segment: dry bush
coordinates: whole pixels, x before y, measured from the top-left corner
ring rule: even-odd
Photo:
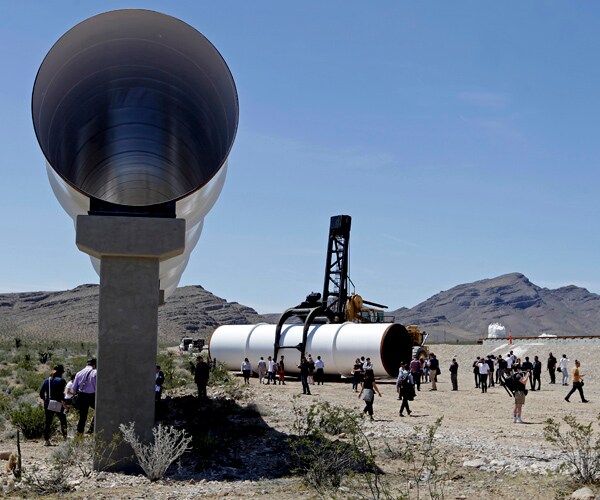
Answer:
[[[153,429],[153,443],[145,444],[141,443],[135,433],[135,424],[132,422],[127,425],[121,424],[119,427],[123,436],[123,440],[132,447],[139,464],[152,482],[162,478],[171,464],[181,456],[184,452],[188,450],[192,439],[184,430],[181,431],[171,427],[160,424]]]

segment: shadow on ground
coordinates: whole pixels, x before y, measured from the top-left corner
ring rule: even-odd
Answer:
[[[162,400],[157,409],[157,422],[180,429],[184,429],[193,437],[192,450],[186,452],[179,462],[172,465],[167,474],[171,479],[190,480],[251,480],[279,478],[290,474],[290,464],[287,458],[290,445],[286,440],[289,436],[272,428],[267,425],[254,405],[243,406],[232,400],[218,398],[201,400],[194,396],[188,395]]]

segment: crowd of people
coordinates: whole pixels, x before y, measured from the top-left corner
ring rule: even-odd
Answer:
[[[79,414],[77,429],[78,434],[84,434],[90,408],[95,409],[96,377],[96,359],[91,358],[83,369],[64,378],[65,370],[63,365],[56,365],[48,378],[42,384],[39,395],[43,401],[45,413],[44,439],[47,446],[51,445],[50,432],[54,416],[58,418],[63,439],[67,437],[67,423],[66,414],[70,408],[76,408]],[[512,350],[505,354],[478,356],[472,363],[474,387],[485,394],[491,386],[502,385],[514,398],[514,423],[522,423],[522,410],[528,391],[541,391],[541,377],[543,366],[538,356],[518,358]],[[396,383],[397,398],[401,401],[399,416],[411,415],[410,403],[424,384],[430,384],[429,391],[437,391],[437,381],[441,370],[439,361],[433,352],[425,356],[415,355],[411,361],[401,363]],[[373,365],[369,357],[360,356],[349,369],[352,381],[352,390],[366,403],[362,413],[373,419],[375,394],[381,395],[375,380]],[[557,372],[561,375],[562,386],[568,386],[570,372],[572,385],[564,398],[567,403],[574,393],[578,392],[582,402],[587,403],[583,390],[584,380],[580,360],[574,360],[573,367],[564,353],[559,360],[550,352],[545,364],[550,384],[556,384]],[[285,358],[282,354],[278,362],[272,356],[260,357],[255,368],[248,358],[244,358],[240,368],[245,384],[249,385],[254,372],[258,374],[258,383],[266,385],[286,385]],[[320,355],[315,359],[309,354],[302,357],[298,366],[303,394],[311,395],[311,386],[325,384],[325,362]],[[194,380],[197,386],[199,399],[208,399],[207,388],[210,372],[210,366],[203,356],[198,356],[194,372]],[[155,390],[156,400],[160,401],[165,377],[159,365],[156,365]],[[458,362],[454,357],[448,368],[453,392],[458,390]],[[93,417],[87,432],[93,432],[94,421]]]
[[[247,357],[242,362],[240,370],[244,378],[244,383],[248,385],[253,372],[257,372],[259,384],[272,385],[285,385],[285,356],[282,355],[277,362],[272,356],[268,356],[266,361],[262,355],[256,365],[256,369],[254,369],[252,364]],[[324,384],[324,373],[325,365],[320,355],[313,361],[312,354],[305,357],[303,356],[299,365],[297,365],[301,373],[301,380],[306,382],[303,386],[305,395],[310,393],[309,385],[320,385]]]
[[[497,357],[491,354],[484,357],[477,357],[472,363],[475,387],[481,389],[482,394],[486,392],[488,387],[500,384],[506,388],[508,392],[514,396],[514,403],[513,422],[518,423],[523,423],[522,416],[522,407],[525,403],[528,391],[541,391],[541,377],[543,365],[538,355],[534,355],[532,361],[528,355],[521,359],[512,350],[503,357],[500,353]],[[559,360],[550,352],[546,361],[546,368],[548,372],[550,385],[556,384],[556,372],[562,374],[562,386],[569,386],[569,371],[570,361],[565,353]],[[584,382],[583,375],[580,371],[581,364],[579,360],[575,360],[572,370],[572,387],[565,397],[565,401],[570,402],[570,397],[575,391],[579,392],[582,403],[588,403],[583,391]]]
[[[522,423],[522,409],[528,391],[541,391],[543,365],[539,355],[519,357],[512,350],[505,354],[478,356],[472,363],[474,379],[474,387],[487,394],[489,388],[500,386],[504,387],[514,399],[513,419],[515,423]],[[439,361],[433,352],[425,356],[416,354],[410,362],[401,363],[396,383],[396,389],[401,405],[399,411],[399,416],[411,415],[410,403],[424,384],[430,384],[429,391],[437,391],[437,382],[441,369]],[[366,403],[362,413],[373,419],[373,403],[376,394],[381,395],[376,383],[371,358],[362,356],[356,359],[349,372],[352,380],[352,389]],[[569,403],[571,395],[578,391],[582,402],[587,403],[583,391],[583,375],[580,371],[581,363],[575,359],[573,368],[570,368],[570,361],[564,353],[559,360],[550,353],[545,364],[549,375],[549,384],[556,384],[556,373],[561,374],[563,386],[569,385],[569,375],[572,374],[572,387],[564,399]],[[311,395],[311,385],[323,383],[325,364],[319,355],[314,361],[312,355],[303,356],[298,366],[303,394]],[[277,364],[270,355],[266,361],[261,357],[257,363],[257,371],[260,384],[275,384],[274,377],[269,373],[275,373],[279,375],[281,383],[285,384],[284,356]],[[448,367],[452,391],[458,391],[458,377],[459,365],[455,357]],[[241,367],[245,383],[249,384],[253,369],[247,357]],[[514,377],[515,382],[512,386],[507,381]]]

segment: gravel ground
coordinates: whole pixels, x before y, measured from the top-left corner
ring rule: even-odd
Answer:
[[[440,361],[441,374],[437,392],[429,391],[429,384],[424,384],[411,404],[412,416],[403,418],[398,417],[399,403],[393,379],[377,381],[383,396],[375,401],[375,420],[365,422],[366,432],[378,454],[388,445],[398,448],[404,440],[415,437],[415,426],[427,427],[443,416],[443,422],[437,434],[437,444],[453,464],[452,480],[446,484],[446,498],[513,498],[517,496],[533,498],[554,498],[574,491],[579,487],[557,469],[563,462],[561,453],[544,439],[543,430],[546,419],[550,417],[558,420],[567,415],[575,415],[580,422],[588,423],[596,420],[600,409],[600,394],[594,362],[600,353],[600,341],[591,340],[549,347],[537,341],[492,347],[477,345],[436,345],[431,348]],[[223,497],[242,498],[276,495],[281,499],[318,496],[296,477],[250,480],[230,471],[229,480],[211,480],[210,476],[190,476],[150,483],[145,477],[102,473],[83,479],[73,470],[72,480],[76,491],[60,497],[85,498],[217,498]],[[529,392],[523,411],[524,424],[514,424],[512,417],[513,401],[501,386],[492,387],[485,395],[475,388],[471,366],[474,357],[495,353],[505,354],[512,348],[520,357],[538,355],[544,364],[541,391]],[[322,402],[362,410],[362,403],[347,382],[328,382],[321,386],[312,386],[312,396],[302,396],[300,383],[290,379],[285,386],[261,386],[252,378],[247,401],[257,406],[266,425],[280,433],[290,433],[293,425],[292,397],[300,394],[296,404],[308,406],[314,402]],[[575,358],[582,362],[581,372],[585,375],[585,394],[590,403],[582,404],[575,393],[569,404],[563,399],[570,387],[551,385],[544,365],[550,350],[558,357],[564,353],[571,359],[571,367]],[[52,450],[42,447],[42,442],[25,442],[22,447],[25,464],[37,463],[44,467],[44,460]],[[459,392],[452,392],[448,368],[452,356],[459,362]],[[259,468],[263,459],[252,447],[268,446],[268,442],[249,446],[244,452]],[[386,460],[381,467],[387,472],[393,472],[398,465]],[[342,489],[336,494],[340,498],[352,497],[352,491]],[[10,449],[13,443],[0,443],[1,449]],[[416,490],[411,490],[412,497],[416,498]],[[3,478],[5,490],[8,476]]]

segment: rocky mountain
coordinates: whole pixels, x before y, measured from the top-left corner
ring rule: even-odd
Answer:
[[[12,340],[17,337],[41,340],[45,338],[80,341],[95,341],[97,333],[99,285],[83,285],[71,290],[56,292],[39,292],[0,294],[0,339]],[[180,287],[159,310],[159,342],[176,345],[183,336],[206,339],[217,326],[224,324],[253,324],[264,320],[257,312],[250,308],[235,302],[229,302],[212,294],[199,286]]]
[[[439,293],[410,309],[402,308],[390,313],[395,316],[395,321],[404,324],[417,324],[434,336],[435,340],[474,339],[487,336],[487,328],[490,323],[499,322],[514,336],[536,336],[544,333],[562,336],[569,335],[600,335],[600,296],[585,289],[571,285],[555,289],[542,288],[529,281],[522,273],[512,273],[497,277],[460,285]]]
[[[580,287],[568,286],[552,290],[532,284],[523,274],[513,273],[493,278],[460,285],[439,293],[411,309],[401,308],[390,312],[398,323],[418,325],[432,335],[432,339],[437,341],[472,340],[487,336],[488,324],[499,321],[515,336],[536,336],[542,333],[561,335],[599,335],[600,313],[600,296]],[[81,341],[95,341],[97,332],[98,285],[83,285],[71,290],[56,292],[40,292],[0,294],[0,340],[12,340],[16,337],[41,339],[45,338]],[[187,286],[178,289],[159,310],[159,343],[176,345],[183,336],[207,339],[216,327],[223,324],[252,324],[260,322],[276,323],[281,313],[261,315],[249,307],[217,297],[199,286]]]

